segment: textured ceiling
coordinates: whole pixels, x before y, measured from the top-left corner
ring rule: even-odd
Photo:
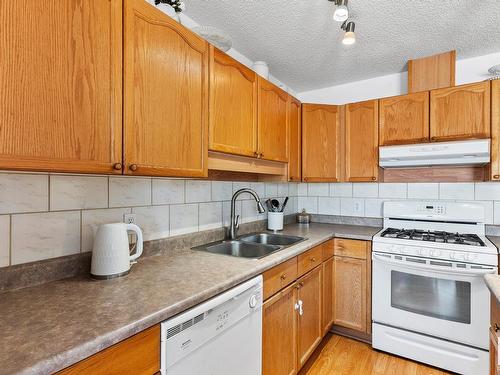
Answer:
[[[252,60],[263,60],[267,62],[273,75],[298,92],[404,71],[407,60],[456,49],[458,59],[476,56],[500,51],[500,0],[349,0],[351,19],[356,22],[357,43],[351,46],[344,46],[341,42],[342,34],[339,23],[332,20],[334,4],[325,0],[185,0],[187,15],[200,24],[218,27],[231,35],[234,48]]]

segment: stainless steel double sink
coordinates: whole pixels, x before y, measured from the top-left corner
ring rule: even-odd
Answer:
[[[302,237],[261,232],[263,233],[255,233],[242,236],[236,240],[225,240],[194,247],[194,250],[204,251],[217,254],[228,255],[238,257],[259,259],[266,256],[302,241],[307,239]]]

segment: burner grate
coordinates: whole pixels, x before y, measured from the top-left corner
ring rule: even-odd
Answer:
[[[405,229],[387,228],[381,235],[381,237],[392,238],[407,239],[409,240],[424,241],[453,244],[476,246],[486,246],[484,242],[475,234],[466,234],[454,233],[443,231],[428,231],[412,229]]]

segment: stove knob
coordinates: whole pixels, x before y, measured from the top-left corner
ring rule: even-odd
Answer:
[[[440,250],[431,250],[430,252],[430,256],[435,257],[436,257],[440,256],[441,252]]]

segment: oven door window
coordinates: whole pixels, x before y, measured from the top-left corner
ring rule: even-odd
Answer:
[[[391,307],[431,317],[467,324],[471,324],[471,284],[468,282],[443,279],[417,275],[396,271],[391,271]]]

